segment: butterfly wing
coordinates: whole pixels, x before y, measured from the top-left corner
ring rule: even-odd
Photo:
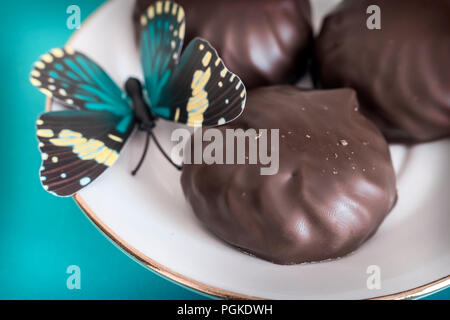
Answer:
[[[236,119],[244,110],[246,98],[246,89],[240,78],[227,69],[214,48],[205,40],[197,38],[190,42],[184,51],[173,75],[161,95],[159,108],[167,108],[171,111],[168,119],[195,127],[220,125]]]
[[[37,134],[39,141],[39,147],[42,154],[43,162],[40,173],[42,184],[46,190],[59,196],[69,196],[75,193],[96,179],[102,172],[115,163],[122,147],[131,133],[134,126],[134,118],[119,116],[107,111],[75,110],[67,110],[44,113],[37,121]],[[118,131],[118,128],[126,128]]]
[[[54,49],[41,57],[40,61],[36,62],[31,73],[31,83],[40,89],[47,96],[57,99],[72,110],[49,112],[42,115],[37,122],[37,134],[42,155],[43,163],[40,173],[42,182],[46,190],[60,196],[68,196],[75,193],[94,180],[105,170],[115,162],[122,147],[131,133],[135,122],[134,115],[129,98],[97,64],[81,53],[68,48]]]
[[[153,113],[159,116],[166,118],[170,118],[170,109],[159,107],[161,95],[164,88],[168,83],[178,62],[180,53],[184,38],[185,26],[184,11],[182,7],[169,1],[159,1],[148,7],[147,11],[141,16],[141,38],[140,45],[141,59],[144,75],[146,96]]]
[[[40,60],[34,64],[34,68],[31,73],[31,83],[40,89],[45,95],[55,98],[69,107],[85,110],[103,110],[111,112],[118,115],[125,116],[132,112],[129,98],[115,83],[107,74],[103,69],[85,55],[67,47],[63,49],[57,48],[42,56]]]
[[[215,50],[207,41],[196,38],[187,46],[180,59],[180,53],[185,33],[184,11],[182,7],[169,1],[159,1],[149,7],[141,17],[141,41],[140,45],[141,57],[145,80],[146,95],[152,112],[160,117],[192,126],[209,126],[226,123],[233,120],[241,114],[245,105],[246,93],[245,88],[241,80],[227,69]]]

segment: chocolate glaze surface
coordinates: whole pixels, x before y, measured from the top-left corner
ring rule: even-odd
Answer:
[[[410,142],[422,142],[450,136],[450,0],[400,0],[345,0],[326,18],[316,46],[317,73],[319,80],[325,88],[349,87],[356,89],[364,113],[374,120],[390,141]],[[366,21],[369,16],[366,12],[369,5],[378,5],[381,10],[381,30],[369,30],[366,26]]]
[[[310,23],[310,7],[309,0],[216,0],[212,1],[198,0],[176,0],[183,7],[186,13],[186,28],[185,45],[195,37],[202,37],[209,41],[218,52],[227,67],[241,78],[248,89],[264,85],[276,84],[293,82],[299,79],[304,72],[309,58],[312,45],[312,29]],[[139,20],[141,13],[156,0],[137,0],[133,16],[137,33],[139,30]]]
[[[396,202],[396,181],[387,143],[377,128],[358,111],[358,105],[355,92],[350,89],[303,91],[291,86],[276,86],[250,91],[245,111],[239,119],[219,128],[222,132],[229,128],[279,129],[279,172],[274,175],[260,175],[260,165],[184,164],[181,179],[183,190],[196,215],[210,231],[228,243],[248,253],[279,264],[292,264],[341,257],[355,250],[373,234]]]

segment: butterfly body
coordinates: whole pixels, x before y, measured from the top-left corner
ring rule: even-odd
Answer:
[[[140,49],[143,72],[143,83],[134,78],[127,79],[123,91],[99,65],[83,54],[69,47],[53,49],[36,62],[30,78],[31,83],[47,96],[62,103],[69,110],[48,112],[41,115],[37,121],[37,133],[42,159],[40,174],[44,189],[58,196],[70,196],[91,183],[117,160],[121,150],[135,128],[147,132],[147,139],[138,169],[147,153],[150,136],[161,152],[175,167],[179,168],[162,149],[153,132],[156,122],[160,118],[194,127],[222,125],[237,118],[244,109],[246,97],[245,87],[239,78],[227,69],[213,47],[205,40],[198,38],[191,41],[182,52],[185,29],[184,8],[170,1],[159,1],[149,7],[141,18],[141,38]]]
[[[127,93],[131,99],[135,117],[139,130],[150,132],[152,131],[156,124],[157,117],[152,113],[151,109],[145,101],[143,94],[143,90],[141,82],[135,78],[129,78],[125,84],[125,89]]]

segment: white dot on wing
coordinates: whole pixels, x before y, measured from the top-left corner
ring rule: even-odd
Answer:
[[[85,186],[91,182],[91,179],[89,177],[85,177],[81,179],[80,180],[80,184],[81,186]]]

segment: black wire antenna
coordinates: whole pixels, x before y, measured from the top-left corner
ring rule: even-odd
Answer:
[[[129,96],[131,97],[134,111],[138,124],[138,129],[147,133],[144,150],[140,160],[137,166],[132,172],[133,176],[137,174],[147,154],[150,142],[151,137],[160,151],[164,156],[177,170],[181,170],[182,166],[176,164],[168,155],[164,150],[153,132],[158,117],[153,115],[142,94],[143,91],[141,82],[138,79],[130,77],[125,84],[125,89]]]
[[[182,167],[174,162],[171,158],[165,151],[154,134],[152,130],[147,130],[146,133],[146,140],[144,148],[143,153],[136,167],[132,172],[132,175],[135,176],[139,170],[146,156],[150,143],[150,139],[151,137],[154,141],[156,145],[162,154],[169,162],[173,167],[180,171],[181,171]]]

